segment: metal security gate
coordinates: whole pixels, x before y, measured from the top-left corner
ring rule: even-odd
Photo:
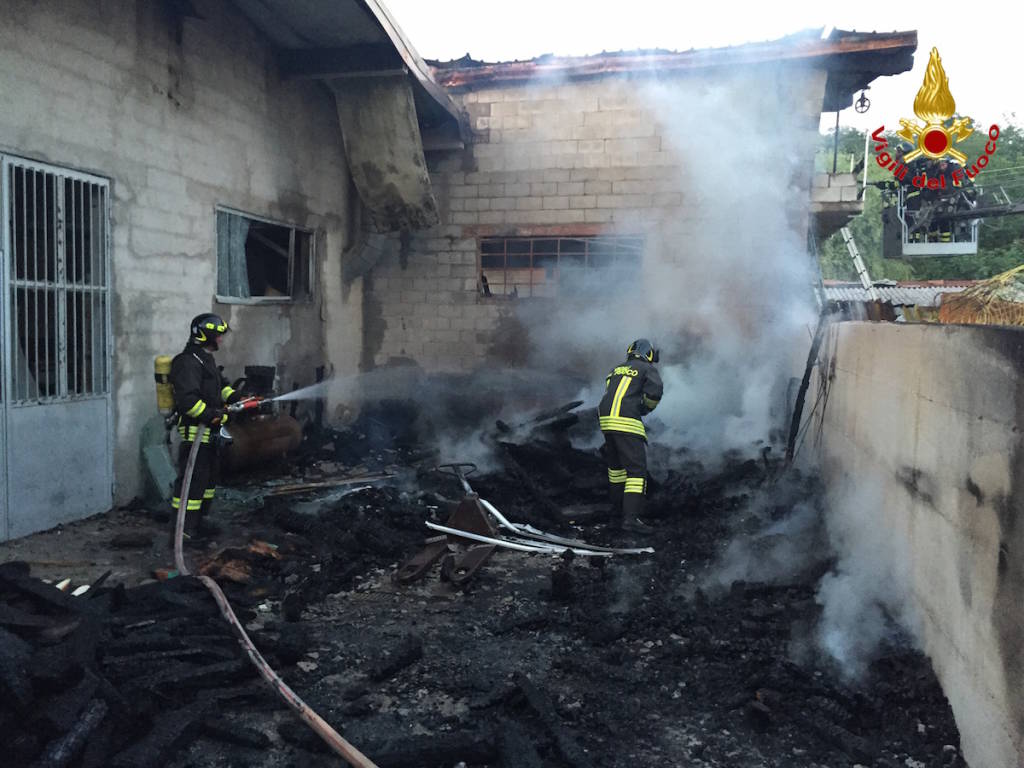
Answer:
[[[109,185],[106,179],[0,154],[0,204],[3,226],[0,254],[2,341],[0,364],[0,540],[14,538],[110,509],[112,501],[112,432],[109,261]]]

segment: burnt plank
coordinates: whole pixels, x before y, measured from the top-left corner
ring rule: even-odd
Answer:
[[[97,652],[103,632],[103,625],[100,617],[86,614],[81,617],[81,622],[69,639],[70,650],[74,659],[84,665],[93,665],[97,657]]]
[[[19,593],[24,597],[29,598],[36,606],[61,613],[77,611],[69,595],[59,590],[54,586],[34,578],[19,576],[0,570],[0,585],[4,586]]]
[[[105,660],[110,661],[115,657],[129,656],[147,652],[155,652],[179,650],[188,647],[181,637],[170,635],[161,629],[156,632],[143,632],[132,633],[124,638],[113,640],[106,644],[103,649]]]
[[[36,630],[51,627],[58,622],[55,618],[25,611],[7,603],[0,603],[0,626],[8,627],[16,629],[32,629]]]
[[[123,729],[123,724],[119,723],[115,717],[107,717],[91,734],[86,744],[80,763],[80,768],[108,768],[112,752],[116,751],[115,745],[115,729]]]
[[[17,710],[24,712],[31,708],[33,695],[32,687],[28,671],[28,667],[31,656],[31,647],[20,638],[0,628],[0,699],[12,703]]]
[[[31,659],[30,670],[31,677],[43,687],[51,689],[59,688],[71,684],[80,677],[82,668],[78,661],[74,658],[69,643],[65,642],[57,645],[47,646],[36,649]]]
[[[163,765],[182,747],[191,742],[200,730],[201,724],[207,713],[207,709],[194,703],[190,705],[162,713],[155,721],[153,727],[146,736],[115,756],[109,763],[110,768],[157,768]]]
[[[515,678],[516,684],[522,693],[530,709],[534,712],[551,736],[562,758],[573,768],[591,768],[592,764],[585,752],[566,731],[560,724],[560,719],[549,697],[534,684],[526,675],[517,674]]]
[[[122,682],[134,680],[152,675],[154,670],[163,670],[169,663],[182,662],[199,665],[213,663],[220,661],[237,661],[239,652],[228,648],[212,646],[207,648],[191,648],[153,653],[145,653],[129,657],[118,657],[103,668],[113,681]]]
[[[245,700],[266,700],[274,703],[275,708],[279,706],[273,697],[268,694],[268,689],[261,680],[238,686],[203,689],[197,693],[197,701],[214,703],[235,702]]]
[[[255,670],[247,660],[239,659],[232,661],[222,662],[206,665],[176,664],[144,677],[133,679],[130,684],[132,688],[152,690],[166,685],[178,691],[222,686],[256,674]]]
[[[39,763],[39,768],[63,768],[71,763],[82,749],[86,742],[103,721],[108,712],[108,705],[101,699],[90,699],[80,717],[64,735],[53,741],[47,746]]]
[[[51,698],[47,703],[43,712],[43,718],[56,733],[64,733],[70,731],[75,725],[79,715],[95,696],[100,681],[93,675],[87,672],[75,686],[66,690]]]
[[[271,741],[266,734],[251,728],[245,727],[232,722],[224,718],[214,718],[203,722],[201,730],[202,736],[234,745],[256,749],[262,749],[270,745]]]

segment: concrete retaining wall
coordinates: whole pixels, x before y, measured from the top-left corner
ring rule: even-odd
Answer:
[[[1010,768],[1024,764],[1024,448],[1021,433],[1024,399],[1024,330],[985,327],[842,323],[832,328],[821,373],[830,378],[819,446],[828,487],[871,491],[865,496],[880,500],[880,518],[893,538],[910,542],[901,555],[912,562],[893,564],[892,571],[906,573],[908,591],[924,651],[931,657],[960,727],[965,757],[973,768]]]

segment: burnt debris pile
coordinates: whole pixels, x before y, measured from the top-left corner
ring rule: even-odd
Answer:
[[[894,631],[863,678],[849,680],[816,643],[821,610],[816,598],[818,581],[832,566],[816,510],[820,493],[814,479],[783,469],[770,452],[716,457],[713,464],[653,443],[648,518],[656,530],[649,540],[624,539],[607,517],[605,468],[598,448],[573,448],[569,436],[586,438],[588,417],[571,404],[513,424],[502,423],[483,438],[492,458],[488,468],[468,477],[474,490],[512,520],[592,542],[654,546],[654,554],[596,557],[499,551],[461,588],[431,575],[411,585],[395,583],[396,568],[434,535],[425,522],[443,523],[466,492],[456,478],[434,470],[441,457],[393,424],[363,426],[352,457],[338,455],[341,432],[307,453],[294,470],[305,479],[322,478],[326,463],[340,469],[344,485],[314,481],[301,493],[267,496],[257,508],[235,514],[232,547],[190,553],[196,571],[216,577],[267,658],[301,697],[380,766],[610,768],[629,766],[719,768],[768,765],[890,768],[963,766],[955,723],[928,660]],[[257,677],[204,588],[189,577],[128,588],[97,585],[76,599],[30,577],[22,565],[0,565],[0,734],[12,765],[109,766],[337,765],[314,735],[293,717]],[[803,548],[819,553],[794,564],[787,553]],[[807,518],[795,540],[794,509]]]
[[[252,746],[265,746],[266,736],[221,722],[218,712],[248,698],[265,696],[228,626],[224,623],[206,590],[193,578],[179,578],[129,589],[96,587],[76,598],[29,576],[28,567],[16,562],[0,565],[0,736],[5,746],[4,765],[52,767],[63,766],[139,768],[164,765],[181,745],[202,734]]]

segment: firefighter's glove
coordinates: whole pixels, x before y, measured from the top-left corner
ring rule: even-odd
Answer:
[[[228,413],[223,410],[215,411],[211,420],[211,425],[216,426],[222,426],[226,424],[228,420]]]

